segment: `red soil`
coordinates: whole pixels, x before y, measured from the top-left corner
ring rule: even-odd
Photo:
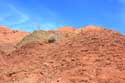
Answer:
[[[85,32],[92,31],[96,31],[96,32],[101,30],[104,29],[102,30],[106,29],[101,27],[95,26],[88,26],[80,28],[75,31],[77,33]]]
[[[5,60],[4,59],[6,55],[3,51],[0,50],[0,66],[4,66],[2,65],[5,64]]]
[[[0,32],[11,32],[12,30],[4,26],[0,26]]]
[[[124,83],[125,81],[125,37],[118,33],[117,33],[114,31],[102,29],[101,28],[99,29],[94,28],[94,30],[88,30],[85,32],[80,33],[77,35],[67,40],[63,43],[59,43],[54,50],[48,52],[48,57],[46,58],[46,62],[48,70],[46,71],[50,72],[47,74],[51,76],[49,77],[48,75],[48,80],[52,81],[52,83]],[[99,31],[95,31],[95,29],[97,30]]]
[[[12,30],[6,27],[2,26],[0,26],[0,50],[2,50],[6,52],[10,52],[13,48],[14,50],[14,47],[17,43],[18,42],[21,40],[22,40],[22,37],[23,39],[26,35],[30,34],[29,33],[21,31],[18,31]]]
[[[76,29],[72,27],[68,26],[64,26],[66,27],[61,27],[58,29],[57,30],[57,31],[64,32],[74,32]]]
[[[122,35],[114,31],[99,28],[99,30],[95,27],[93,31],[89,29],[86,31],[81,32],[77,34],[62,41],[57,42],[49,44],[39,43],[30,43],[25,45],[8,55],[5,59],[5,60],[8,65],[4,67],[3,68],[0,73],[0,81],[3,83],[125,83],[125,36]]]

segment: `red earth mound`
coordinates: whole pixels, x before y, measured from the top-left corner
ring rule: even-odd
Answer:
[[[96,32],[101,30],[104,29],[102,30],[106,29],[101,27],[95,26],[88,26],[80,28],[75,31],[76,33],[85,32],[92,31],[96,31]]]
[[[0,26],[0,32],[4,32],[2,33],[7,32],[11,32],[12,30],[4,26]]]
[[[61,41],[54,43],[49,44],[37,43],[33,43],[27,44],[23,46],[17,50],[8,55],[9,56],[5,59],[9,65],[3,68],[3,69],[0,74],[2,83],[125,83],[125,37],[122,35],[114,31],[110,30],[102,29],[100,27],[99,31],[88,30],[84,32],[84,31],[77,34],[62,41]]]
[[[17,43],[18,42],[21,40],[23,39],[21,38],[23,38],[30,33],[21,31],[13,30],[12,30],[6,27],[2,26],[0,26],[0,50],[2,50],[6,52],[9,52],[14,49],[14,47]]]
[[[102,29],[101,28],[97,31],[92,30],[88,30],[85,32],[79,33],[79,34],[71,38],[63,43],[59,43],[59,44],[56,49],[53,50],[48,52],[47,55],[48,58],[46,60],[48,61],[44,62],[47,64],[48,72],[48,80],[53,83],[124,83],[125,81],[125,37],[118,33],[117,33],[114,31]]]
[[[74,32],[76,29],[72,27],[68,26],[64,26],[66,27],[61,27],[58,29],[57,30],[57,31],[64,32]]]

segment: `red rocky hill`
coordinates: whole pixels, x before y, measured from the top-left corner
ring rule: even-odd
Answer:
[[[95,29],[94,30],[89,28],[85,31],[80,32],[70,37],[58,42],[48,44],[42,43],[29,43],[23,46],[10,54],[5,58],[7,65],[1,70],[0,75],[2,83],[125,83],[125,36],[112,30],[108,30],[103,28],[96,28],[95,26],[91,26]]]

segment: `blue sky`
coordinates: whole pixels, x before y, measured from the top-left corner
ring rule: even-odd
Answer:
[[[119,31],[117,32],[125,33],[125,0],[0,0],[0,25],[2,25],[10,27],[13,29],[23,30],[27,31],[31,31],[36,30],[38,26],[41,26],[41,29],[47,30],[51,29],[55,29],[62,26],[71,26],[79,28],[87,25],[94,25],[106,27],[112,29]]]

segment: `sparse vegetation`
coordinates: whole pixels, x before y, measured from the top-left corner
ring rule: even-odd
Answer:
[[[33,32],[32,33],[25,37],[18,43],[17,44],[16,46],[18,47],[22,47],[20,46],[24,45],[28,43],[35,42],[39,42],[52,43],[56,41],[61,40],[63,39],[71,36],[71,33],[59,32],[49,31],[37,30]]]
[[[46,42],[50,33],[49,33],[46,31],[40,30],[38,30],[31,33],[31,34],[23,38],[17,45],[17,47],[19,47],[28,43],[33,42],[40,42],[38,41]]]
[[[47,43],[52,43],[56,41],[57,40],[57,36],[54,34],[50,34],[47,41],[49,42]]]

